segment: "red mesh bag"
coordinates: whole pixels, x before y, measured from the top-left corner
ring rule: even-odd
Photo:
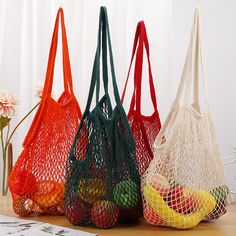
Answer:
[[[15,213],[23,216],[27,215],[42,214],[50,214],[59,215],[63,214],[64,198],[65,164],[77,129],[81,118],[81,113],[79,105],[73,92],[72,80],[68,48],[64,20],[63,10],[60,8],[58,11],[53,35],[51,45],[45,82],[42,98],[39,107],[23,144],[23,150],[14,167],[9,178],[9,188],[11,192],[13,201],[13,206]],[[62,31],[63,64],[64,82],[64,91],[56,102],[51,96],[53,80],[53,75],[58,39],[58,28],[60,19]]]
[[[128,114],[128,119],[132,130],[136,145],[136,155],[140,176],[145,172],[153,158],[153,144],[158,133],[161,127],[161,124],[157,107],[156,97],[152,74],[150,60],[149,45],[144,22],[140,21],[137,26],[134,40],[132,56],[127,78],[123,93],[121,100],[123,104],[123,102],[133,61],[135,55],[136,53],[136,57],[134,71],[134,88],[131,102]],[[144,47],[146,49],[147,61],[148,61],[149,83],[151,98],[154,109],[153,114],[149,116],[145,116],[141,114],[141,94],[142,78],[143,56],[143,51]]]

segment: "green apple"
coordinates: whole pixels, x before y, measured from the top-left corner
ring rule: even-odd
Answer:
[[[227,197],[229,192],[229,188],[225,185],[221,185],[223,186],[219,186],[210,191],[210,192],[213,196],[215,198],[216,202],[217,203],[215,208],[214,209],[211,213],[207,215],[206,220],[212,220],[217,219],[221,216],[226,213]]]
[[[214,197],[217,203],[217,206],[219,203],[223,203],[226,199],[229,192],[229,190],[227,186],[225,185],[221,186],[219,186],[210,191],[210,192]]]
[[[134,181],[130,180],[127,180],[117,183],[113,191],[113,195],[115,203],[120,207],[123,208],[134,208],[138,204],[140,197],[140,189],[139,187]]]
[[[224,202],[222,202],[216,205],[216,206],[213,211],[209,214],[207,215],[205,219],[208,220],[215,220],[217,219],[223,215],[227,212],[226,207],[227,204],[225,200]]]

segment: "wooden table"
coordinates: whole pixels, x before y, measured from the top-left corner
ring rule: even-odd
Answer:
[[[193,236],[198,235],[205,236],[236,236],[236,205],[231,205],[228,210],[228,211],[223,217],[216,221],[207,223],[203,222],[193,229],[189,230],[177,230],[166,227],[156,227],[147,225],[143,219],[140,219],[139,223],[131,225],[119,225],[111,229],[103,230],[92,227],[84,227],[74,226],[69,223],[63,216],[49,216],[31,217],[27,217],[27,219],[38,221],[45,222],[70,228],[77,229],[97,234],[103,236],[114,236],[118,235],[125,236],[150,236],[155,235],[160,236],[165,235],[172,236],[170,235],[181,236],[189,235]],[[0,197],[0,214],[8,216],[16,216],[12,210],[11,199],[8,197]]]

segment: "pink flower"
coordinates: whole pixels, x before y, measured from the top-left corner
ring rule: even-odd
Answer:
[[[35,90],[34,88],[35,94],[36,97],[41,99],[42,98],[43,90],[43,85],[42,81],[38,80],[36,86]]]
[[[7,91],[1,91],[0,89],[0,116],[6,117],[10,117],[14,115],[15,113],[15,106],[17,105],[17,101],[15,96],[9,92]]]
[[[35,95],[36,97],[41,99],[42,98],[44,86],[42,81],[38,80],[36,86],[37,87],[33,90],[35,91]],[[52,95],[51,95],[53,99],[54,97],[54,91],[52,91]]]

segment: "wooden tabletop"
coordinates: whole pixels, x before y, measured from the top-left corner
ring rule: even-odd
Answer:
[[[150,236],[155,235],[160,236],[165,235],[172,236],[170,235],[180,236],[184,236],[189,235],[193,236],[197,235],[206,236],[236,236],[236,205],[231,205],[228,210],[226,214],[218,220],[213,222],[203,222],[193,229],[189,230],[179,230],[173,229],[166,227],[156,227],[146,224],[142,218],[137,224],[127,225],[119,225],[111,229],[102,230],[94,227],[86,227],[74,226],[69,223],[63,216],[47,216],[31,217],[27,217],[27,219],[49,223],[70,228],[77,229],[97,234],[103,236],[116,236],[120,235],[125,236],[125,235],[132,236]],[[0,215],[12,216],[17,217],[14,213],[12,209],[11,200],[9,197],[0,197]]]

